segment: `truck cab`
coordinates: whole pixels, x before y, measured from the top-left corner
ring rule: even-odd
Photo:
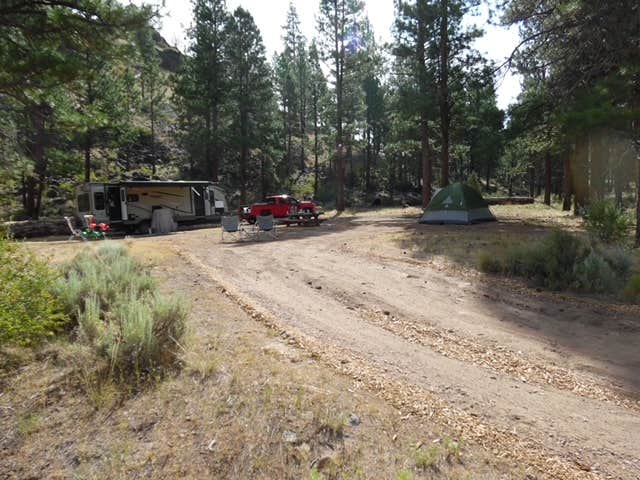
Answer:
[[[272,215],[276,218],[287,218],[294,217],[298,215],[309,217],[314,216],[316,217],[322,213],[317,205],[312,201],[300,201],[289,195],[275,195],[266,197],[264,202],[254,204],[249,207],[243,208],[241,212],[243,218],[251,223],[255,222],[257,217],[261,215]]]

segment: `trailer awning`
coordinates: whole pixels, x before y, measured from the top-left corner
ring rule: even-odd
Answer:
[[[182,187],[203,186],[214,185],[214,182],[202,181],[125,181],[116,183],[121,186],[128,187]]]

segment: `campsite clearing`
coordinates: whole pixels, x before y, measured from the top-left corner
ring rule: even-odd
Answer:
[[[218,231],[209,229],[132,240],[133,252],[148,256],[156,265],[156,275],[192,297],[196,306],[192,316],[195,359],[184,373],[118,408],[108,421],[123,425],[123,435],[108,430],[88,411],[83,413],[83,464],[89,473],[106,472],[89,432],[116,437],[136,456],[162,454],[165,469],[183,467],[183,473],[194,476],[207,472],[238,479],[252,472],[255,477],[297,477],[329,448],[316,433],[340,429],[346,421],[326,417],[357,414],[367,430],[348,426],[349,454],[333,460],[326,478],[342,478],[346,472],[358,478],[395,478],[402,469],[411,469],[416,478],[611,478],[636,479],[640,470],[640,358],[636,349],[640,339],[640,308],[608,299],[540,292],[520,282],[489,277],[470,268],[478,246],[498,249],[506,239],[523,239],[542,234],[557,226],[581,230],[574,217],[538,205],[491,208],[501,222],[471,226],[419,226],[417,209],[394,209],[346,214],[328,220],[320,229],[284,229],[279,240],[220,244]],[[463,464],[438,461],[442,470],[419,470],[416,443],[444,447],[444,437],[463,442]],[[36,435],[14,442],[0,467],[26,470],[35,453],[42,450]],[[50,462],[78,446],[63,407],[49,418],[59,430],[56,442],[69,442],[47,453]],[[137,437],[156,442],[169,436],[181,452],[172,457],[164,444],[157,453],[142,451]],[[77,244],[32,243],[40,252],[71,256]],[[286,445],[293,431],[304,445],[303,461],[294,462]],[[198,445],[211,441],[204,434],[215,434],[221,450],[205,460]],[[17,395],[30,382],[15,381],[7,391]],[[16,428],[2,410],[1,426]],[[277,452],[279,461],[266,461],[263,454]],[[139,459],[140,466],[129,465],[127,472],[140,471],[145,461]],[[284,241],[289,251],[306,253],[282,255]],[[310,415],[310,421],[301,423],[300,415]],[[27,391],[18,396],[28,403]]]

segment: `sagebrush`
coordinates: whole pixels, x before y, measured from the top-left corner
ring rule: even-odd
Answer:
[[[163,296],[156,291],[156,284],[145,267],[129,255],[125,246],[106,243],[95,251],[84,251],[66,266],[63,278],[57,282],[57,292],[63,300],[68,312],[78,320],[77,337],[79,341],[92,347],[97,354],[107,359],[112,373],[121,374],[148,374],[176,364],[189,308],[187,302],[180,296]]]
[[[510,245],[500,253],[481,251],[478,257],[478,268],[487,273],[497,273],[528,278],[540,286],[554,290],[565,290],[570,289],[582,292],[599,293],[618,293],[623,289],[630,276],[633,263],[631,253],[623,248],[591,243],[573,234],[557,229],[541,240]]]

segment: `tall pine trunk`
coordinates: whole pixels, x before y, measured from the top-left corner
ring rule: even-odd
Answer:
[[[532,163],[529,168],[529,193],[530,197],[535,197],[536,175],[536,170],[535,163]]]
[[[449,184],[449,140],[450,118],[449,87],[448,83],[449,79],[449,47],[448,24],[448,0],[441,0],[440,48],[440,105],[441,127],[442,142],[441,163],[441,186],[444,187]]]
[[[151,145],[151,158],[152,174],[152,178],[156,178],[156,151],[155,128],[155,93],[153,89],[151,89],[150,106]]]
[[[603,130],[598,130],[594,135],[590,135],[589,139],[590,151],[590,198],[594,201],[601,200],[604,198],[605,182],[605,163],[606,161],[604,147]]]
[[[337,127],[336,129],[338,181],[337,202],[337,211],[342,212],[345,208],[345,166],[343,136],[343,90],[344,56],[345,51],[344,42],[344,32],[340,26],[340,22],[344,22],[345,11],[339,11],[337,0],[334,0],[334,10],[335,14],[334,19],[335,56],[337,115]]]
[[[635,243],[636,247],[640,247],[640,156],[636,155],[636,217],[636,222]]]
[[[588,200],[588,169],[587,167],[589,151],[588,138],[585,136],[580,136],[577,140],[575,149],[574,164],[572,167],[572,175],[574,191],[574,214],[577,215],[587,206]]]
[[[300,126],[300,135],[301,149],[300,168],[301,172],[305,172],[306,168],[305,148],[306,138],[306,105],[305,94],[303,90],[301,93]]]
[[[632,130],[635,135],[635,145],[636,149],[635,153],[636,157],[636,221],[635,244],[636,247],[640,247],[640,155],[638,155],[638,149],[640,149],[640,119],[636,117],[632,123]],[[634,93],[634,102],[633,102],[636,112],[640,111],[640,88],[636,83],[636,89]]]
[[[264,155],[260,155],[260,198],[266,198],[267,194],[267,189],[266,172],[265,170],[266,168]]]
[[[609,155],[612,160],[611,169],[614,194],[616,206],[619,208],[623,208],[623,193],[625,182],[623,167],[623,157],[624,153],[620,146],[619,139],[616,139],[615,143],[611,147]]]
[[[491,168],[491,164],[489,160],[487,162],[486,171],[486,175],[485,192],[490,192],[490,184]]]
[[[422,180],[422,206],[426,207],[429,203],[431,199],[432,168],[431,164],[432,154],[429,135],[428,116],[427,106],[423,104],[422,106],[420,126],[421,148]],[[422,94],[422,102],[426,101],[427,95],[428,82],[427,67],[427,61],[425,49],[426,37],[426,28],[424,16],[425,12],[420,10],[418,20],[417,50],[416,49],[419,72],[419,87]]]
[[[211,132],[212,136],[212,151],[210,151],[211,159],[212,179],[213,183],[218,181],[219,173],[219,162],[218,141],[217,137],[218,133],[218,124],[219,120],[218,116],[219,114],[217,105],[213,109],[212,124],[212,128]]]
[[[552,163],[551,154],[548,148],[545,153],[545,179],[544,202],[547,205],[551,205],[552,176]]]
[[[366,132],[366,138],[365,161],[365,195],[370,194],[371,166],[371,157],[372,153],[371,138],[371,127],[367,125]]]
[[[85,134],[84,151],[84,176],[85,182],[90,182],[91,178],[91,154],[93,146],[93,132],[91,127],[87,127],[87,130]],[[86,107],[89,108],[94,103],[95,99],[92,82],[88,79],[87,83],[86,100]]]
[[[349,165],[349,174],[348,178],[350,186],[353,186],[353,181],[355,177],[354,168],[353,157],[353,145],[352,136],[348,134],[347,139],[347,152],[346,159],[348,159]]]
[[[313,115],[314,119],[314,199],[316,199],[318,193],[319,171],[319,157],[318,120],[317,102],[317,98],[314,97]]]
[[[422,206],[426,208],[430,201],[432,193],[431,188],[432,177],[431,160],[432,154],[429,139],[428,121],[424,113],[421,122],[421,145],[422,167]]]
[[[287,129],[287,177],[292,173],[293,167],[292,144],[292,129],[291,122],[288,120]]]
[[[563,202],[562,211],[571,211],[572,184],[572,170],[571,168],[572,158],[574,154],[573,147],[570,151],[565,153],[563,159]]]
[[[48,173],[48,162],[45,154],[45,150],[47,143],[47,120],[52,111],[51,107],[44,103],[32,106],[27,109],[27,115],[30,126],[30,131],[27,140],[27,149],[34,165],[34,171],[26,178],[26,192],[25,199],[26,213],[29,218],[38,219],[40,215],[42,206],[42,197],[46,184],[46,180]]]
[[[205,129],[206,133],[205,146],[205,167],[207,170],[202,173],[208,172],[213,180],[214,177],[213,162],[212,155],[212,132],[211,111],[207,111],[205,115]]]
[[[93,146],[93,135],[92,131],[88,130],[85,134],[84,151],[84,179],[87,183],[91,181],[91,153]]]

